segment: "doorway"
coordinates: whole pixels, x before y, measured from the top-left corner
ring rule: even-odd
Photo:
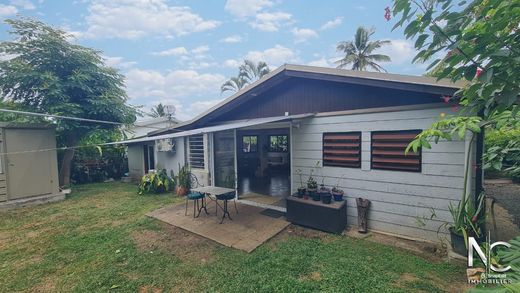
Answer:
[[[290,131],[288,127],[281,128],[257,129],[243,129],[237,131],[237,152],[238,193],[239,199],[251,201],[266,205],[284,206],[285,202],[284,198],[290,195],[290,156],[289,135]]]
[[[154,145],[143,145],[144,163],[145,171],[144,169],[146,175],[151,170],[155,170],[155,156]]]

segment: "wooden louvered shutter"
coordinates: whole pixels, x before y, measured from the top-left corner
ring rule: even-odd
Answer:
[[[342,133],[323,133],[323,166],[333,166],[342,167],[361,168],[361,132],[344,132]]]
[[[390,131],[372,132],[371,145],[371,165],[372,169],[378,169],[404,171],[421,172],[421,150],[419,149],[417,153],[410,151],[405,155],[405,150],[408,145],[422,130],[407,130],[405,131]]]

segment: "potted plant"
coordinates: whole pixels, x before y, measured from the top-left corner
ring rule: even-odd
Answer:
[[[317,183],[315,179],[313,177],[313,170],[311,170],[311,172],[307,181],[307,191],[309,196],[315,200],[316,196],[318,201],[319,201],[319,196],[317,193]]]
[[[300,187],[298,187],[297,192],[297,197],[299,198],[303,198],[305,196],[306,192],[306,188],[304,186],[302,176],[302,171],[303,170],[300,169],[296,170],[296,172],[299,176],[300,182]]]
[[[325,187],[325,186],[322,178],[322,183],[320,186],[319,192],[319,197],[324,204],[330,204],[332,199],[332,197],[330,189]]]
[[[343,201],[343,199],[344,191],[341,189],[339,189],[339,183],[341,178],[338,178],[337,183],[332,189],[331,191],[332,195],[333,196],[335,201]]]
[[[191,188],[191,180],[190,176],[191,172],[189,166],[185,165],[181,168],[179,163],[179,171],[177,177],[177,185],[176,192],[178,196],[186,196]]]
[[[463,255],[467,255],[468,241],[468,237],[475,237],[479,243],[484,241],[484,235],[481,228],[486,218],[480,216],[483,205],[484,196],[483,192],[478,198],[479,203],[476,209],[472,201],[467,197],[466,202],[460,201],[457,206],[450,205],[449,209],[454,221],[448,228],[450,232],[451,245],[454,252]]]
[[[332,195],[333,196],[335,201],[343,201],[344,191],[336,186],[334,186],[331,191]]]

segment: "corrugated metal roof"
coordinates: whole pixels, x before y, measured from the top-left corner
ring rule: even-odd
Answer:
[[[142,138],[122,141],[111,143],[112,144],[127,144],[145,142],[178,137],[183,137],[200,134],[216,132],[221,131],[241,128],[275,122],[279,122],[310,117],[315,115],[312,112],[307,114],[303,114],[283,116],[260,118],[250,119],[230,122],[223,124],[212,126],[195,129],[174,133]]]

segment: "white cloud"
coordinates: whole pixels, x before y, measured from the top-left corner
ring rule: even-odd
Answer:
[[[295,63],[299,61],[299,59],[296,52],[289,48],[279,45],[267,49],[263,51],[251,51],[247,53],[243,59],[247,59],[251,60],[255,62],[262,61],[266,62],[272,69],[281,65],[285,63]],[[241,63],[242,61],[238,62]]]
[[[288,13],[284,12],[263,12],[265,13],[260,13],[256,15],[255,20],[250,23],[252,27],[262,31],[273,32],[278,31],[281,26],[287,25],[291,23],[292,15]]]
[[[299,63],[299,57],[297,53],[291,49],[280,45],[275,45],[274,47],[266,49],[262,51],[254,50],[255,51],[250,51],[245,55],[240,58],[234,59],[228,59],[223,62],[223,66],[233,68],[238,68],[243,62],[243,60],[247,59],[256,62],[262,61],[267,63],[270,68],[273,69],[285,63]]]
[[[124,61],[124,58],[119,56],[113,57],[107,56],[103,56],[106,65],[110,67],[121,69],[127,69],[132,67],[138,63],[134,61]]]
[[[90,38],[115,38],[134,39],[145,36],[153,35],[170,36],[174,35],[179,36],[195,32],[199,32],[214,29],[221,23],[214,20],[206,20],[197,14],[193,13],[189,7],[171,6],[164,0],[152,0],[148,1],[140,0],[125,0],[109,1],[93,0],[88,9],[89,13],[86,18],[88,28],[85,33],[85,37]]]
[[[336,17],[335,19],[328,21],[324,24],[322,25],[320,29],[323,30],[325,30],[335,28],[342,24],[343,20],[343,17]]]
[[[310,29],[302,28],[304,29],[293,28],[292,33],[295,38],[295,42],[297,43],[304,42],[310,39],[319,37],[318,36],[318,35],[314,30]]]
[[[173,48],[157,52],[153,52],[151,53],[152,55],[163,56],[177,56],[184,55],[188,54],[188,50],[184,47],[177,47]]]
[[[226,43],[238,43],[242,42],[242,37],[238,35],[233,35],[222,39],[219,41]]]
[[[17,13],[18,11],[16,7],[11,5],[6,5],[0,4],[0,17],[4,17],[13,15]]]
[[[224,99],[216,99],[212,100],[198,101],[190,104],[187,109],[187,112],[194,116],[195,116],[209,109],[217,104],[223,100]]]
[[[312,66],[325,67],[337,67],[332,63],[334,62],[333,60],[329,60],[323,57],[322,58],[311,61],[306,64]]]
[[[205,45],[197,47],[192,50],[192,53],[197,54],[197,55],[202,54],[209,51],[209,46]]]
[[[11,0],[10,3],[10,4],[23,9],[28,10],[32,10],[36,8],[36,7],[31,1],[27,0]]]
[[[234,16],[241,18],[244,18],[254,16],[259,12],[265,8],[270,7],[274,4],[271,0],[227,0],[224,9]]]
[[[134,68],[126,72],[126,84],[128,93],[132,104],[138,104],[143,105],[147,108],[159,102],[167,104],[174,104],[177,108],[177,117],[182,120],[189,119],[215,103],[214,100],[206,101],[191,102],[185,100],[186,97],[203,98],[210,96],[216,97],[219,96],[221,84],[225,81],[225,76],[218,74],[204,73],[200,73],[194,70],[175,70],[164,74],[154,70],[146,70]]]
[[[240,65],[241,63],[242,62],[234,59],[228,59],[224,61],[223,65],[226,67],[234,68],[238,68]]]
[[[411,62],[416,54],[416,51],[412,42],[408,40],[400,39],[392,39],[390,44],[382,46],[376,53],[388,55],[392,59],[390,64],[395,65],[400,65],[408,63],[412,63]]]

